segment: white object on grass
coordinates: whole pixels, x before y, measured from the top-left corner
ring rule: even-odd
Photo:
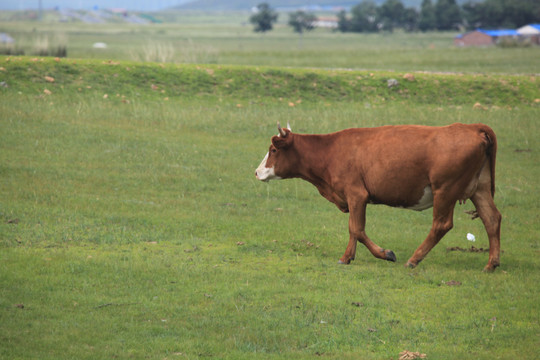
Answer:
[[[475,236],[471,233],[467,233],[467,240],[474,242],[475,242]]]

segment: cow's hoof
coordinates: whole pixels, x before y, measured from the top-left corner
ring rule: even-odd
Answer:
[[[385,254],[386,259],[387,261],[396,262],[396,257],[393,251],[389,250],[387,250]]]
[[[483,272],[490,273],[494,272],[497,266],[487,265],[486,265],[483,270]]]
[[[341,259],[337,262],[339,263],[337,264],[346,265],[350,264],[351,260],[345,261]]]
[[[410,262],[407,262],[404,266],[407,268],[413,269],[414,268],[418,265]]]

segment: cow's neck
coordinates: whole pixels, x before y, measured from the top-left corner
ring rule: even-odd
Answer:
[[[309,182],[318,187],[324,183],[329,183],[330,179],[328,177],[327,169],[329,164],[328,161],[328,156],[332,142],[329,135],[299,135],[295,140],[295,145],[297,149],[299,159],[297,176]]]
[[[344,212],[348,212],[348,207],[342,196],[339,195],[332,183],[330,176],[329,167],[331,166],[329,154],[332,152],[331,148],[334,143],[331,133],[327,135],[302,135],[295,139],[295,146],[297,147],[299,160],[298,167],[298,172],[296,176],[309,182],[317,188],[321,195],[331,202],[337,205],[340,210]]]

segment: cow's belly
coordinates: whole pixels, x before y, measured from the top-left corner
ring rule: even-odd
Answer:
[[[422,196],[419,200],[418,203],[414,204],[415,205],[404,207],[411,210],[421,211],[432,207],[433,205],[433,194],[432,190],[430,186],[426,186],[424,189],[424,192]]]
[[[400,191],[394,194],[390,193],[378,194],[378,196],[371,194],[370,203],[375,204],[384,204],[389,206],[413,210],[420,211],[433,207],[433,194],[431,186],[426,186],[420,194],[418,198],[411,198],[410,195],[412,191],[408,191],[404,189],[400,189]],[[405,194],[410,196],[402,196]]]

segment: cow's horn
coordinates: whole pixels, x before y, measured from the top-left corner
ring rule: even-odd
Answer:
[[[279,133],[281,137],[285,137],[287,136],[286,132],[282,129],[280,124],[278,121],[277,125]]]

